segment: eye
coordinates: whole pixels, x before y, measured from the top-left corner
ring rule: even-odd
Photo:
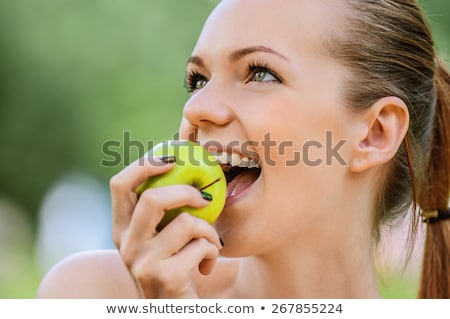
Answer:
[[[249,67],[250,75],[248,79],[249,82],[277,82],[281,83],[282,82],[275,72],[271,70],[269,66],[267,64],[263,64],[259,62],[255,62],[257,63],[250,64]]]
[[[196,91],[205,87],[208,81],[206,77],[195,71],[187,71],[185,79],[184,86],[188,92],[188,93],[192,93]]]
[[[277,81],[277,79],[274,75],[267,71],[263,70],[259,71],[257,71],[254,75],[252,79],[252,81],[259,82],[266,82]]]

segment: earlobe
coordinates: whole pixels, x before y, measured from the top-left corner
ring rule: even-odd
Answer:
[[[396,154],[407,133],[409,125],[409,113],[406,104],[400,99],[396,97],[384,97],[371,106],[368,110],[362,113],[362,118],[364,130],[362,130],[358,142],[355,146],[355,151],[350,162],[350,171],[354,173],[360,173],[372,168],[389,162]]]

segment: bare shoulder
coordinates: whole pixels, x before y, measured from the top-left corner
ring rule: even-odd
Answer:
[[[113,250],[106,250],[104,251],[95,251],[83,252],[72,255],[64,259],[53,267],[44,277],[37,291],[37,298],[49,298],[56,299],[60,298],[105,299],[117,299],[138,298],[138,294],[135,287],[132,279],[123,263],[117,251]]]
[[[114,250],[107,250],[103,251],[93,251],[77,253],[64,259],[53,267],[44,277],[37,291],[37,298],[56,299],[132,299],[140,298],[135,285],[118,252]],[[207,276],[199,274],[195,279],[200,298],[227,298],[232,294],[239,264],[239,260],[220,258],[211,274]]]

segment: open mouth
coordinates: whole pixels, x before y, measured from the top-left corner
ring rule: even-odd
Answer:
[[[214,154],[223,169],[227,183],[227,198],[235,197],[242,193],[246,190],[257,180],[261,173],[261,166],[256,160],[246,157],[242,157],[238,154],[234,153],[233,154],[227,153]]]

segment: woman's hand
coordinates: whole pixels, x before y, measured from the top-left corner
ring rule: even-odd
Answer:
[[[221,249],[220,239],[213,227],[206,222],[187,213],[182,213],[158,233],[156,227],[164,215],[164,211],[187,205],[196,208],[207,206],[209,202],[202,198],[201,193],[193,187],[185,185],[177,185],[145,190],[138,199],[135,189],[149,177],[167,172],[172,168],[174,164],[167,164],[158,158],[149,159],[144,157],[130,165],[112,178],[110,182],[112,200],[113,222],[113,240],[142,297],[149,298],[198,298],[194,281],[195,275],[199,272],[205,275],[211,272]]]

